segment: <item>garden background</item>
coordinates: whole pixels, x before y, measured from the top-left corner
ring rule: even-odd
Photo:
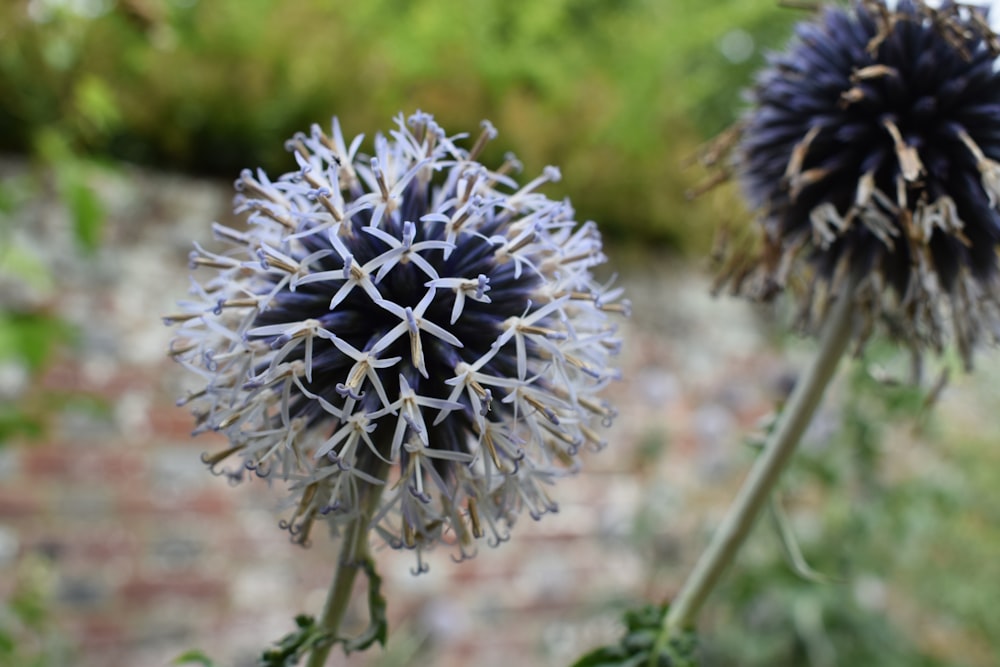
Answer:
[[[742,95],[768,48],[779,48],[803,13],[766,0],[551,0],[372,0],[361,4],[321,0],[9,0],[0,5],[0,666],[164,666],[188,649],[200,649],[220,665],[251,665],[262,648],[291,630],[295,613],[318,613],[335,564],[336,546],[320,536],[304,551],[277,528],[282,493],[258,481],[235,488],[207,473],[198,456],[215,445],[208,436],[190,440],[191,417],[172,403],[181,390],[180,370],[164,356],[170,333],[159,320],[186,291],[190,242],[208,239],[212,220],[239,224],[230,213],[231,183],[242,168],[264,166],[272,175],[295,169],[283,140],[337,114],[347,135],[387,131],[397,112],[428,111],[450,132],[474,132],[486,117],[501,131],[482,159],[492,165],[513,150],[531,178],[547,164],[560,165],[564,178],[545,192],[571,198],[580,218],[599,222],[614,269],[633,302],[633,317],[624,327],[623,380],[607,392],[621,410],[606,450],[587,459],[584,472],[553,489],[561,511],[536,523],[523,517],[510,542],[461,565],[435,552],[429,574],[412,577],[410,553],[377,553],[389,605],[390,644],[335,665],[560,665],[619,635],[622,609],[671,596],[726,507],[753,454],[747,439],[785,395],[813,346],[787,331],[787,313],[710,295],[712,241],[721,226],[746,224],[735,190],[722,190],[692,202],[685,195],[705,177],[690,160],[700,145],[739,117]],[[994,665],[1000,662],[1000,463],[996,350],[981,355],[975,375],[964,375],[950,356],[935,363],[923,388],[902,386],[908,360],[875,344],[842,372],[784,487],[780,503],[794,540],[781,541],[765,520],[712,601],[702,629],[705,665]],[[795,573],[786,552],[799,545],[816,581]],[[939,370],[952,370],[944,390],[934,392]]]

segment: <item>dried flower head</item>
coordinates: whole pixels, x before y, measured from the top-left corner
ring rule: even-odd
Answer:
[[[313,522],[324,518],[336,532],[359,514],[359,498],[379,486],[381,499],[371,526],[392,546],[417,549],[419,571],[421,551],[443,540],[455,544],[463,557],[471,554],[473,540],[489,533],[493,544],[503,541],[516,514],[523,509],[536,518],[556,507],[544,488],[557,476],[575,468],[580,448],[604,445],[597,427],[610,423],[615,411],[594,396],[617,374],[608,364],[621,345],[610,317],[628,310],[618,290],[596,283],[589,269],[605,261],[595,223],[577,224],[569,201],[556,202],[536,191],[560,175],[553,167],[521,187],[509,174],[517,165],[512,157],[494,172],[475,160],[495,131],[488,122],[470,151],[459,148],[427,114],[417,112],[386,136],[376,135],[371,159],[360,156],[361,135],[347,145],[334,118],[331,137],[316,126],[287,143],[300,168],[273,181],[262,171],[244,171],[237,181],[236,211],[249,213],[246,231],[215,225],[212,230],[227,249],[213,252],[196,244],[190,266],[212,274],[192,287],[192,297],[169,322],[179,325],[170,353],[205,384],[181,402],[191,404],[200,431],[217,431],[227,435],[231,447],[205,459],[214,470],[230,457],[239,457],[243,469],[289,481],[295,509],[286,525],[296,541],[307,542]]]
[[[866,0],[849,8],[829,7],[815,19],[800,24],[786,52],[771,56],[751,93],[752,108],[728,139],[736,139],[735,166],[751,205],[759,214],[764,239],[757,254],[734,258],[723,275],[736,290],[768,299],[791,283],[802,285],[804,323],[818,325],[828,295],[839,290],[843,277],[854,276],[861,315],[858,333],[861,343],[880,322],[892,336],[917,349],[939,349],[952,335],[968,364],[974,345],[984,338],[995,341],[999,331],[997,245],[1000,240],[1000,77],[994,62],[1000,46],[982,11],[949,3],[935,9],[919,1],[904,0],[890,5],[880,0]]]

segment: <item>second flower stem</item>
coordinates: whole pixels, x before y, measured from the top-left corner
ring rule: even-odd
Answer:
[[[692,627],[705,600],[739,550],[808,425],[851,339],[854,282],[848,280],[827,317],[818,353],[811,366],[797,383],[786,405],[725,518],[671,604],[655,646],[653,657],[662,652],[671,638]]]

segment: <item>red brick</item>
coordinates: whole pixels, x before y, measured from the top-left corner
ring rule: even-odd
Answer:
[[[120,447],[116,447],[112,450],[93,451],[85,460],[85,467],[88,473],[94,474],[100,479],[104,481],[135,478],[143,471],[145,467],[142,455],[133,449],[127,449]]]
[[[75,615],[67,620],[70,632],[75,638],[74,644],[84,653],[92,653],[96,650],[121,645],[126,638],[126,625],[121,619],[102,614],[88,614],[84,615]]]
[[[160,404],[152,407],[149,413],[149,420],[153,431],[157,436],[175,439],[179,442],[184,442],[195,439],[190,436],[195,426],[194,419],[187,409],[171,404]],[[197,438],[197,442],[208,441],[204,436]]]
[[[153,501],[147,490],[119,489],[117,504],[117,510],[115,514],[120,516],[124,520],[132,520],[131,515],[140,514],[147,514],[166,511],[172,508],[161,502],[159,503]]]
[[[168,576],[136,576],[124,584],[120,591],[121,598],[127,603],[143,606],[165,598],[181,598],[193,601],[222,601],[228,596],[228,588],[224,580],[211,578],[195,573],[190,574],[172,574]]]
[[[33,478],[39,477],[70,478],[74,476],[74,470],[79,462],[62,445],[48,444],[44,445],[26,446],[21,453],[22,461],[22,468],[24,475]]]
[[[0,488],[0,518],[7,519],[37,516],[44,512],[45,506],[40,496],[35,492],[25,487],[19,489],[15,486],[9,486],[5,488]]]
[[[61,393],[71,393],[80,392],[106,399],[113,399],[131,392],[145,390],[155,386],[157,374],[151,373],[146,369],[138,369],[121,366],[117,367],[114,375],[100,382],[95,382],[87,377],[78,362],[66,354],[52,362],[40,380],[40,385],[43,390]]]
[[[85,531],[77,527],[58,530],[53,528],[53,522],[46,522],[46,528],[43,532],[26,529],[19,531],[23,553],[41,553],[57,559],[61,568],[73,568],[78,572],[125,565],[135,559],[142,546],[138,543],[139,538],[122,527],[110,527],[105,521],[101,524],[89,524]]]
[[[112,444],[112,447],[104,449],[86,449],[58,442],[39,446],[30,446],[23,449],[22,456],[22,469],[25,476],[32,478],[48,478],[63,481],[71,480],[78,481],[88,480],[103,483],[112,479],[135,478],[143,469],[143,458],[134,450]]]
[[[233,509],[233,498],[231,493],[225,493],[219,490],[211,489],[206,490],[190,495],[183,504],[184,509],[205,516],[220,516],[230,513]]]
[[[207,489],[165,499],[147,490],[130,490],[119,493],[117,506],[119,514],[127,515],[144,514],[170,514],[175,516],[179,513],[194,513],[200,516],[213,517],[228,515],[233,511],[235,498],[224,490]]]
[[[121,529],[103,531],[99,530],[92,534],[82,538],[78,537],[74,538],[72,545],[74,554],[86,562],[97,563],[104,563],[116,559],[131,559],[139,552],[136,535]]]
[[[115,374],[101,385],[101,393],[110,397],[121,396],[138,391],[145,391],[155,387],[158,374],[147,369],[124,366],[120,366]]]
[[[40,379],[39,384],[43,390],[62,393],[79,391],[87,388],[80,366],[67,359],[63,359],[58,363],[51,363]]]

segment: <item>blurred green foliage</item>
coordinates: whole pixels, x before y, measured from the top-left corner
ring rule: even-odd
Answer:
[[[0,312],[0,363],[24,364],[28,367],[24,370],[29,378],[36,376],[41,371],[54,347],[64,342],[69,337],[70,329],[55,317],[49,314],[34,312]],[[0,445],[17,436],[38,437],[43,434],[46,418],[53,408],[52,397],[46,398],[30,388],[15,400],[0,402]]]
[[[0,385],[0,446],[15,438],[37,438],[44,433],[45,423],[64,397],[43,390],[35,382],[45,370],[56,352],[74,341],[74,329],[51,310],[50,297],[57,285],[52,270],[42,255],[22,241],[16,230],[23,223],[21,216],[29,201],[39,196],[41,183],[35,176],[23,176],[0,183],[0,295],[4,298],[0,310],[0,368],[7,378]],[[100,219],[88,222],[92,233],[99,233]],[[85,245],[81,230],[79,240],[81,248]]]
[[[18,565],[14,587],[0,608],[0,667],[59,667],[72,664],[71,648],[51,617],[50,609],[55,577],[52,564],[43,558],[33,557],[22,560]]]
[[[995,612],[1000,580],[1000,499],[994,491],[1000,484],[1000,428],[989,416],[1000,398],[995,382],[996,360],[983,359],[975,376],[963,375],[958,356],[925,361],[925,381],[917,386],[910,381],[912,357],[884,340],[868,343],[863,357],[842,365],[841,372],[774,495],[789,539],[776,529],[775,516],[761,518],[743,549],[709,600],[698,626],[700,667],[831,667],[850,664],[878,667],[994,667],[1000,654],[1000,619]],[[653,476],[643,492],[648,506],[635,517],[632,548],[647,555],[650,582],[670,596],[687,573],[676,538],[690,535],[690,528],[663,529],[671,523],[685,525],[690,517],[668,517],[677,498]],[[703,517],[707,501],[684,501],[683,511]],[[652,441],[639,469],[656,470]],[[719,513],[731,496],[707,490]],[[788,334],[774,342],[790,351],[802,343]],[[609,599],[605,612],[619,617],[623,600]],[[691,559],[704,544],[684,545]],[[946,369],[953,379],[949,385],[940,383]],[[749,466],[749,448],[740,456]]]
[[[448,131],[475,131],[480,118],[490,118],[502,132],[485,159],[499,162],[504,151],[514,150],[532,176],[548,163],[561,166],[565,179],[553,192],[571,196],[582,218],[598,219],[608,236],[641,243],[662,242],[684,249],[705,248],[719,212],[709,204],[688,205],[683,194],[698,176],[680,166],[700,142],[732,121],[740,111],[739,95],[762,60],[762,46],[780,46],[797,14],[769,0],[672,1],[644,0],[373,0],[362,3],[261,0],[135,0],[72,2],[35,0],[2,4],[0,16],[0,150],[36,151],[54,129],[77,154],[107,156],[167,168],[234,177],[243,167],[262,165],[273,173],[295,166],[282,147],[285,139],[314,122],[325,124],[336,113],[349,134],[387,128],[392,115],[421,108],[434,114]],[[65,194],[90,218],[85,191],[68,186]]]
[[[696,667],[695,655],[697,643],[693,633],[687,633],[682,637],[673,639],[660,651],[656,645],[669,605],[661,604],[626,610],[623,615],[625,631],[617,644],[600,647],[588,653],[573,663],[572,667]]]
[[[795,574],[773,529],[763,520],[730,574],[716,593],[702,633],[703,666],[745,667],[867,665],[883,667],[988,666],[1000,655],[1000,621],[994,612],[1000,571],[995,555],[1000,539],[1000,502],[991,491],[1000,481],[1000,459],[992,442],[952,437],[943,423],[928,414],[928,389],[888,379],[884,368],[904,367],[907,355],[888,346],[870,345],[864,358],[851,366],[833,432],[799,451],[779,494],[808,565],[820,575],[817,582]]]

